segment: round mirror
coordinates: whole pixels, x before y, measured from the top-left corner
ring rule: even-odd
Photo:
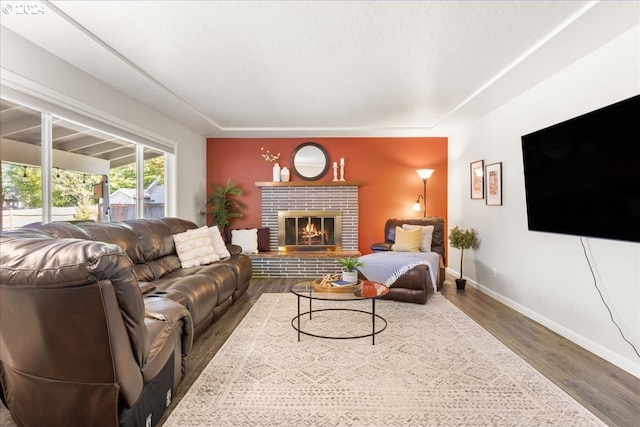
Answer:
[[[303,180],[316,180],[323,176],[327,171],[329,167],[329,159],[326,150],[318,144],[313,142],[305,142],[296,147],[292,155],[291,162],[294,173]]]

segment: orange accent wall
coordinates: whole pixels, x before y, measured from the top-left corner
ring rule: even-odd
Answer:
[[[272,181],[272,164],[263,159],[262,147],[274,154],[280,153],[279,164],[291,169],[291,154],[299,144],[310,141],[317,142],[327,150],[331,164],[345,158],[345,179],[349,181],[360,181],[364,183],[359,189],[359,249],[363,254],[370,253],[370,245],[383,240],[384,223],[389,218],[420,218],[423,212],[412,211],[412,207],[417,198],[423,191],[423,184],[415,169],[424,168],[436,169],[427,183],[427,215],[447,218],[448,139],[444,137],[424,137],[390,138],[372,138],[207,138],[207,190],[213,182],[224,184],[229,178],[245,191],[241,199],[247,206],[244,217],[233,221],[232,228],[261,227],[261,192],[254,182]],[[332,167],[319,181],[333,181],[333,171]],[[291,171],[291,181],[303,181]]]

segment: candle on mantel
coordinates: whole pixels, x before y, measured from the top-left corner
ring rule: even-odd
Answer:
[[[340,163],[341,165],[345,165],[344,158],[340,158]]]
[[[333,163],[333,167],[336,168],[337,168],[337,162],[334,161]]]

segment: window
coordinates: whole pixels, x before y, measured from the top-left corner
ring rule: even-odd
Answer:
[[[159,218],[165,215],[165,184],[164,180],[165,172],[165,158],[164,153],[144,147],[143,151],[142,204],[142,217],[149,218]],[[140,201],[137,190],[137,183],[136,162],[123,164],[110,170],[110,216],[112,221],[119,221],[136,218],[138,211],[138,205]]]
[[[2,170],[2,229],[9,229],[18,228],[30,223],[40,221],[42,217],[42,203],[41,196],[42,192],[41,183],[41,172],[39,167],[33,167],[22,164],[6,162],[3,161],[1,166]]]
[[[119,221],[139,217],[159,218],[165,215],[165,197],[166,153],[159,149],[151,148],[118,136],[103,132],[52,114],[50,129],[46,124],[44,129],[51,133],[51,171],[43,175],[42,165],[48,163],[42,161],[42,126],[44,114],[38,110],[1,98],[0,122],[1,128],[1,142],[0,159],[2,163],[2,229],[18,228],[32,222],[47,221],[49,210],[52,221],[83,219]],[[43,210],[43,188],[51,193],[51,206]],[[142,180],[137,179],[138,171],[142,171]],[[137,154],[138,149],[143,153],[139,161]],[[137,160],[142,164],[141,168],[137,168]]]
[[[144,175],[143,179],[145,192],[144,193],[144,209],[143,218],[160,218],[165,216],[165,157],[163,153],[159,151],[151,149],[144,149]]]

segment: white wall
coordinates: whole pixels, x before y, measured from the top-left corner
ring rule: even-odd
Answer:
[[[161,146],[174,147],[175,155],[169,162],[175,162],[177,175],[167,175],[169,192],[173,190],[170,200],[174,209],[167,214],[191,220],[200,224],[205,224],[200,212],[204,208],[206,188],[206,145],[204,136],[200,135],[149,107],[131,98],[65,62],[2,26],[0,41],[2,95],[17,100],[31,99],[41,109],[48,111],[47,106],[54,110],[63,109],[71,116],[66,118],[137,142],[144,141],[155,142]]]
[[[449,138],[449,228],[457,225],[478,230],[481,241],[478,249],[464,252],[464,272],[472,285],[627,371],[640,377],[640,359],[615,327],[596,289],[578,237],[528,231],[521,147],[521,136],[640,93],[640,27],[635,27],[581,59]],[[640,352],[640,244],[589,238],[585,238],[587,249],[596,271],[599,286],[618,324]],[[469,164],[477,160],[503,163],[503,206],[486,206],[484,200],[470,200]],[[449,265],[452,273],[459,268],[459,251],[452,248],[449,252]]]

